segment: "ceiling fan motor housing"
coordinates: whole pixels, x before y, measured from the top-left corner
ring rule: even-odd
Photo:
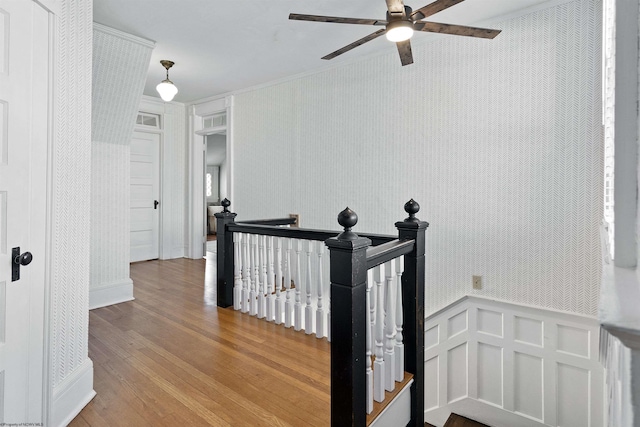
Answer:
[[[388,23],[391,23],[395,21],[404,21],[413,22],[411,16],[412,12],[412,8],[408,6],[404,6],[404,13],[402,14],[398,12],[390,13],[392,12],[387,11],[386,14],[386,18]]]

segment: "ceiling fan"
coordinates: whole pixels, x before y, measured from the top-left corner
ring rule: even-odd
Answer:
[[[401,62],[403,66],[413,63],[410,39],[414,31],[430,32],[491,39],[495,38],[502,30],[497,30],[432,22],[422,20],[428,17],[464,1],[465,0],[437,0],[421,8],[414,11],[409,7],[404,5],[402,0],[386,0],[388,11],[386,15],[386,20],[366,19],[313,15],[297,14],[291,13],[288,19],[295,20],[364,25],[385,26],[380,29],[321,58],[328,61],[384,34],[391,41],[396,42]]]

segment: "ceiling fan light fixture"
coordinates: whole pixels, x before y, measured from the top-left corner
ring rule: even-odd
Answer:
[[[389,41],[396,42],[400,42],[405,41],[411,38],[414,31],[412,22],[407,20],[396,20],[389,23],[386,27],[386,36]]]
[[[166,79],[156,86],[156,89],[162,99],[166,102],[170,102],[178,92],[177,88],[169,78],[168,70],[174,65],[174,62],[167,60],[161,60],[160,63],[165,67],[166,71]]]

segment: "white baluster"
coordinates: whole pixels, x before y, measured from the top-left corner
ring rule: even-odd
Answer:
[[[320,241],[318,244],[318,249],[317,256],[318,254],[317,285],[317,298],[316,321],[316,337],[321,339],[324,335],[324,319],[323,296],[323,290],[324,286],[323,279],[323,272],[322,274],[323,266],[324,242]]]
[[[404,255],[395,259],[396,281],[396,321],[395,354],[395,380],[399,382],[403,380],[405,368],[404,367],[404,347],[402,330],[403,332],[403,313],[402,290],[402,282],[401,278],[404,267]]]
[[[274,264],[273,241],[274,237],[269,235],[266,239],[267,265],[267,287],[266,310],[266,315],[267,321],[273,321],[275,316],[274,313],[274,292],[275,288],[274,279],[275,281],[274,272]]]
[[[383,266],[376,266],[374,272],[376,287],[376,306],[375,337],[375,352],[374,375],[374,399],[378,402],[383,402],[385,395],[385,367],[383,343],[384,337],[384,329],[383,294],[384,270]]]
[[[370,314],[370,320],[371,324],[370,328],[372,332],[372,336],[376,337],[375,336],[376,311],[376,302],[377,298],[376,297],[377,289],[374,285],[374,289],[370,296],[370,302],[369,306]],[[371,274],[371,280],[374,281],[374,273],[375,269],[368,269],[368,274]]]
[[[275,270],[276,268],[275,286],[276,294],[274,315],[276,324],[281,324],[283,320],[284,301],[281,292],[283,288],[283,269],[282,244],[282,239],[279,237],[275,237]]]
[[[242,276],[243,280],[242,297],[242,302],[241,311],[246,314],[249,310],[249,301],[250,277],[250,267],[249,246],[250,236],[249,234],[245,234],[242,241],[242,256],[243,260],[242,265]]]
[[[373,383],[372,354],[372,337],[373,331],[371,327],[371,312],[369,309],[371,298],[371,290],[373,286],[372,274],[372,270],[368,270],[368,275],[366,294],[366,322],[365,320],[366,328],[366,387],[367,409],[367,414],[370,414],[373,410]]]
[[[241,249],[242,233],[233,233],[234,245],[234,279],[233,298],[234,310],[240,310],[242,305],[242,277],[241,273],[242,263]]]
[[[286,290],[285,311],[285,327],[290,328],[293,323],[292,313],[293,315],[293,302],[291,298],[291,270],[290,265],[291,256],[290,258],[291,250],[291,239],[286,238],[288,239],[284,239],[285,258],[284,271],[284,285]]]
[[[258,267],[258,259],[257,255],[258,247],[257,241],[259,236],[255,235],[251,235],[250,255],[252,276],[251,274],[250,302],[249,307],[249,314],[253,316],[257,315],[257,289],[259,280]]]
[[[395,303],[393,296],[395,290],[393,284],[394,278],[393,263],[390,261],[385,264],[386,277],[385,316],[385,335],[384,339],[385,351],[385,356],[384,354],[386,368],[385,375],[385,387],[387,391],[393,391],[395,387],[395,355],[394,351],[396,330],[395,323]]]
[[[258,298],[257,302],[258,306],[257,311],[257,318],[264,318],[266,315],[266,291],[267,283],[265,253],[265,242],[266,236],[258,235],[258,244],[259,274],[259,279]]]
[[[307,252],[306,285],[306,294],[305,317],[305,333],[310,334],[314,333],[313,322],[312,292],[312,283],[311,256],[312,254],[314,241],[308,239],[307,244]]]
[[[294,329],[297,331],[301,330],[302,324],[302,310],[301,295],[303,284],[301,278],[302,277],[301,270],[301,264],[300,260],[302,249],[302,240],[296,238],[295,243],[296,262],[295,281],[295,286],[294,325]]]

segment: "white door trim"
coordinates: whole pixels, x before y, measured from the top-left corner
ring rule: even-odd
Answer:
[[[188,258],[197,259],[204,257],[204,245],[206,241],[206,217],[204,199],[204,185],[205,163],[204,159],[205,151],[205,136],[199,134],[203,129],[203,117],[225,111],[227,120],[226,131],[227,193],[227,197],[232,203],[231,210],[233,210],[234,193],[233,170],[233,143],[234,135],[233,108],[234,100],[233,95],[220,98],[190,106],[189,111],[189,166],[188,213],[187,217],[188,227]]]
[[[57,74],[55,65],[57,62],[59,53],[57,49],[58,34],[56,30],[58,17],[61,5],[59,1],[53,0],[38,1],[34,0],[40,4],[49,11],[49,40],[48,89],[47,93],[48,101],[48,111],[47,148],[46,152],[47,160],[46,180],[45,227],[45,249],[46,253],[45,262],[44,303],[43,342],[42,417],[45,425],[50,425],[53,418],[53,390],[51,358],[51,339],[52,335],[51,315],[52,295],[51,284],[53,280],[52,273],[53,269],[51,257],[53,244],[52,240],[53,220],[53,148],[55,144],[55,130],[53,124],[55,120],[55,96]]]

